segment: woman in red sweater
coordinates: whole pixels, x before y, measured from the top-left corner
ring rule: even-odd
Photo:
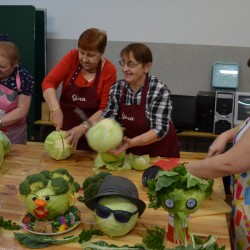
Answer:
[[[67,130],[66,139],[78,149],[91,150],[88,145],[84,135],[88,128],[88,124],[82,121],[78,115],[74,111],[75,108],[82,109],[87,116],[89,121],[93,123],[99,119],[102,112],[105,108],[108,101],[111,86],[116,80],[116,68],[111,62],[103,57],[107,42],[107,37],[106,32],[95,28],[91,28],[84,31],[80,36],[78,42],[78,49],[74,49],[68,52],[55,66],[45,78],[42,84],[43,95],[50,109],[50,118],[57,130]],[[56,90],[61,83],[62,85],[60,100],[57,99]]]

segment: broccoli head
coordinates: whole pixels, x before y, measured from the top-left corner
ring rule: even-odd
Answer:
[[[84,200],[90,199],[91,198],[97,195],[97,194],[102,183],[104,179],[107,175],[111,175],[111,173],[103,171],[104,172],[101,172],[96,175],[88,177],[84,180],[83,184]]]
[[[49,181],[43,174],[39,173],[35,174],[34,174],[27,176],[26,180],[22,182],[19,186],[20,194],[24,195],[28,195],[31,192],[35,192],[47,186]]]
[[[62,194],[68,192],[70,188],[72,192],[78,192],[80,188],[80,185],[76,182],[74,182],[74,178],[70,175],[66,169],[58,169],[51,172],[47,170],[44,170],[39,173],[34,174],[27,176],[25,180],[19,184],[19,191],[21,195],[27,195],[31,192],[35,192],[48,186],[49,182],[57,194]]]
[[[61,169],[57,169],[52,172],[51,171],[50,177],[51,175],[51,179],[57,178],[60,177],[64,178],[68,183],[73,183],[74,181],[74,179],[69,173],[66,169],[60,168]]]
[[[51,181],[51,186],[52,186],[54,190],[57,195],[67,193],[69,191],[70,187],[66,180],[64,178],[60,177],[56,178],[53,178]]]

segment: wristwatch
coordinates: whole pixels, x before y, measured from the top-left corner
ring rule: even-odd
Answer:
[[[89,129],[89,125],[85,120],[82,124],[85,129],[86,127],[87,131]]]

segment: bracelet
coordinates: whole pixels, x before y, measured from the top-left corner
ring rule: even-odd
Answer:
[[[48,102],[48,107],[49,107],[54,103],[58,103],[57,100],[55,100],[51,101],[49,104]]]
[[[56,112],[55,111],[60,109],[60,106],[59,106],[55,108],[50,110],[50,113]]]
[[[85,120],[82,124],[84,128],[86,128],[88,131],[89,125]]]

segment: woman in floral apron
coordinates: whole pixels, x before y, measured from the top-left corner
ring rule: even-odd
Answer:
[[[250,250],[250,156],[250,118],[248,118],[242,125],[227,131],[218,136],[209,149],[208,158],[198,161],[194,161],[186,164],[187,169],[191,171],[191,173],[197,176],[205,178],[216,178],[231,175],[232,195],[233,195],[232,206],[232,221],[230,230],[232,238],[232,249],[239,250]],[[232,142],[234,145],[224,153],[227,143]]]
[[[77,108],[84,112],[89,121],[93,123],[99,119],[102,112],[106,106],[108,100],[110,87],[116,80],[116,68],[111,62],[103,57],[107,42],[107,36],[105,32],[95,28],[91,28],[83,32],[79,38],[78,43],[78,49],[74,49],[67,53],[51,71],[46,77],[42,84],[43,94],[50,110],[50,117],[57,130],[67,130],[66,139],[78,149],[87,150],[91,150],[88,145],[84,135],[88,128],[88,123],[85,122],[73,111]],[[62,86],[60,100],[58,100],[56,90],[62,82]]]
[[[121,123],[125,130],[125,137],[123,143],[116,149],[110,152],[114,154],[119,154],[124,151],[138,155],[148,154],[153,157],[157,156],[168,157],[179,157],[179,144],[174,126],[171,120],[171,115],[172,107],[168,87],[154,76],[149,74],[152,64],[152,54],[150,50],[145,44],[139,43],[131,43],[120,52],[121,58],[120,64],[124,75],[124,79],[118,81],[111,87],[109,102],[101,117],[115,119]]]
[[[18,49],[14,43],[6,41],[0,41],[0,129],[5,133],[12,143],[19,144],[25,144],[27,140],[27,116],[30,108],[31,100],[31,96],[33,92],[34,84],[34,79],[27,70],[23,68],[21,64],[18,64],[19,57],[19,53]]]

